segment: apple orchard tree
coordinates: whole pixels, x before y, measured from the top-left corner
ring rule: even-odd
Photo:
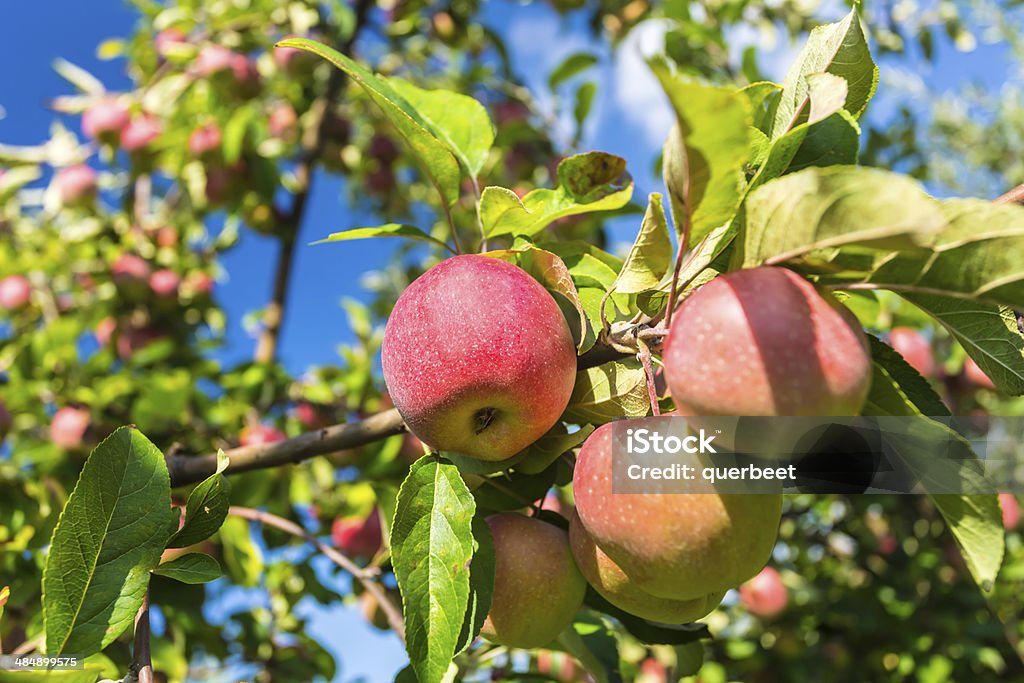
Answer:
[[[926,15],[894,23],[885,10],[817,26],[802,4],[746,2],[718,5],[555,2],[550,13],[588,21],[607,51],[573,53],[548,76],[553,112],[519,83],[500,36],[480,23],[476,3],[250,2],[137,3],[142,19],[135,36],[101,44],[101,57],[124,59],[135,89],[115,93],[68,61],[56,67],[78,91],[53,101],[61,118],[43,145],[1,148],[0,215],[0,654],[85,657],[81,671],[0,673],[0,681],[200,680],[243,669],[260,682],[333,679],[343,665],[308,633],[297,603],[358,605],[369,622],[404,641],[410,663],[398,680],[711,681],[1022,680],[1024,557],[1014,496],[661,495],[611,493],[611,425],[615,419],[663,414],[904,416],[941,430],[937,417],[970,414],[983,429],[988,415],[1024,412],[1024,344],[1014,311],[1024,308],[1024,213],[1015,190],[999,198],[936,200],[915,179],[880,166],[914,144],[861,126],[879,79],[863,27],[890,58],[934,40]],[[366,279],[373,301],[344,304],[355,339],[335,364],[293,378],[276,359],[295,256],[299,249],[345,249],[345,244],[306,246],[296,239],[314,183],[324,174],[343,175],[350,201],[383,216],[383,224],[335,232],[326,241],[397,237],[394,265]],[[623,158],[577,148],[598,87],[593,68],[649,19],[664,23],[664,51],[648,63],[676,115],[662,157],[663,191],[638,198]],[[250,230],[274,237],[280,252],[267,274],[271,300],[246,321],[257,336],[252,360],[228,368],[210,358],[226,328],[217,290],[221,259]],[[735,64],[725,34],[746,21],[800,36],[804,44],[781,85],[761,78],[753,47]],[[608,251],[601,222],[632,216],[636,241],[620,255]],[[958,44],[973,34],[954,9],[943,25]],[[338,322],[330,314],[302,323],[311,334],[328,335]],[[310,561],[324,555],[342,580],[327,582]],[[240,609],[223,604],[228,585],[251,599]],[[200,608],[212,603],[224,618],[209,624]]]

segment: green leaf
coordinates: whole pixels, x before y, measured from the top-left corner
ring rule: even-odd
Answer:
[[[254,108],[247,106],[242,106],[234,111],[224,128],[222,148],[225,162],[232,165],[240,159],[248,128],[256,113]]]
[[[597,64],[598,60],[597,56],[590,53],[582,52],[577,52],[569,55],[553,69],[548,78],[548,85],[551,90],[555,90],[558,86],[576,75]]]
[[[229,460],[222,451],[218,451],[218,471],[196,486],[191,492],[187,501],[184,525],[168,542],[167,548],[183,548],[200,542],[208,538],[218,531],[226,518],[230,504],[231,483],[222,473],[227,466]]]
[[[138,396],[132,404],[132,418],[136,426],[145,431],[155,432],[184,424],[187,419],[187,413],[191,392],[193,388],[193,379],[187,370],[181,369],[158,373],[152,373],[146,382],[142,384]]]
[[[525,455],[517,465],[515,470],[528,474],[535,474],[546,470],[558,457],[583,443],[594,430],[593,426],[585,425],[570,434],[563,423],[559,423],[525,450]]]
[[[460,637],[470,595],[470,564],[474,548],[472,521],[475,510],[474,500],[454,465],[436,456],[425,456],[413,464],[399,492],[391,539],[394,569],[402,595],[406,624],[407,648],[414,670],[421,681],[437,681],[445,675],[460,643]]]
[[[967,353],[992,380],[1001,391],[1010,395],[1024,395],[1024,339],[1019,330],[1016,315],[1012,309],[974,301],[940,296],[908,293],[903,297],[938,320],[963,347]]]
[[[484,519],[478,515],[473,518],[472,527],[475,548],[470,566],[470,590],[468,604],[456,651],[456,655],[466,650],[478,636],[489,611],[493,592],[496,563],[493,541],[489,528]]]
[[[632,180],[625,171],[625,159],[600,152],[590,152],[565,158],[559,165],[557,173],[559,184],[555,189],[534,189],[521,200],[526,213],[515,210],[505,212],[489,227],[485,221],[488,237],[506,234],[532,236],[537,234],[554,221],[568,216],[620,209],[630,202],[634,186]]]
[[[458,199],[460,178],[459,163],[446,144],[435,136],[430,125],[405,98],[401,96],[387,80],[379,77],[357,62],[325,45],[308,39],[298,38],[289,38],[278,43],[278,47],[298,48],[321,56],[346,73],[350,79],[364,89],[370,99],[377,105],[406,141],[430,178],[444,202],[450,205]]]
[[[495,134],[494,126],[485,107],[472,97],[445,90],[425,90],[399,78],[392,77],[386,80],[416,111],[436,138],[444,142],[470,176],[475,177],[479,175],[487,159]]]
[[[578,660],[595,679],[599,683],[619,683],[623,680],[619,668],[620,659],[617,640],[613,630],[599,617],[581,613],[572,626],[561,633],[556,641],[559,646]]]
[[[177,523],[170,502],[169,477],[162,452],[137,430],[123,427],[117,430],[97,446],[87,461],[54,531],[42,581],[43,607],[48,655],[71,653],[86,656],[103,649],[130,627],[148,586],[149,572],[157,566],[166,542]]]
[[[198,584],[207,583],[219,579],[223,574],[218,561],[213,557],[204,553],[195,552],[186,554],[158,566],[152,573],[162,576],[187,584]]]
[[[891,254],[882,259],[864,281],[880,288],[891,289],[901,294],[927,294],[949,296],[1018,308],[1024,304],[1024,268],[1019,267],[1024,260],[1024,207],[1012,205],[997,205],[977,199],[957,199],[938,203],[948,223],[936,237],[933,252]]]
[[[634,359],[614,361],[578,372],[574,389],[564,416],[567,421],[600,425],[621,416],[634,417],[647,415],[650,407],[645,374],[640,362]]]
[[[826,72],[845,79],[848,85],[845,108],[855,117],[860,117],[877,86],[878,70],[873,61],[855,9],[839,22],[819,27],[812,30],[807,42],[783,83],[783,90],[774,118],[771,137],[777,138],[807,120],[810,108],[809,97],[812,88],[807,77],[812,74]]]
[[[664,148],[663,173],[677,235],[682,235],[688,218],[690,223],[689,246],[698,242],[711,230],[730,221],[736,212],[741,200],[745,184],[744,169],[750,153],[752,117],[747,97],[733,89],[713,87],[689,82],[678,76],[671,74],[663,63],[655,62],[651,64],[676,113],[678,123],[670,132]]]
[[[649,197],[649,204],[636,239],[613,286],[616,291],[623,293],[639,293],[655,289],[671,267],[673,251],[666,218],[662,206],[662,196],[653,192]]]
[[[840,110],[821,120],[808,124],[806,134],[787,168],[790,173],[809,167],[824,167],[838,165],[854,165],[858,162],[860,139],[860,128],[855,119],[846,110]]]
[[[870,349],[875,375],[878,379],[878,386],[873,388],[868,404],[870,408],[865,408],[864,413],[868,415],[895,415],[914,414],[935,417],[946,417],[951,414],[930,383],[897,352],[891,347],[872,335],[868,335]]]
[[[905,176],[875,169],[836,166],[822,169],[811,168],[776,179],[758,188],[747,197],[744,254],[744,266],[778,263],[821,249],[859,244],[879,247],[906,248],[929,243],[947,222],[936,204],[917,184]]]
[[[500,186],[488,186],[482,191],[480,203],[480,216],[486,234],[493,235],[494,227],[503,221],[524,224],[529,221],[531,212],[525,207],[522,201],[514,191]]]
[[[758,81],[742,88],[738,92],[747,98],[753,116],[752,125],[762,134],[767,132],[773,115],[773,103],[777,101],[782,90],[782,85],[767,81]]]
[[[588,81],[580,85],[576,92],[573,114],[576,125],[575,141],[579,141],[582,137],[583,133],[583,126],[592,108],[597,91],[597,84],[591,81]]]
[[[926,397],[921,386],[928,384],[894,351],[874,339],[872,346],[874,369],[871,389],[864,411],[864,415],[917,417],[919,422],[907,431],[907,438],[895,430],[886,433],[892,452],[920,482],[926,483],[931,477],[963,483],[965,494],[933,494],[926,490],[956,539],[972,577],[983,590],[990,590],[1001,565],[1005,548],[1001,512],[995,493],[978,493],[989,489],[981,464],[973,453],[969,443],[947,426],[926,416],[926,412],[936,412],[935,399]],[[936,455],[933,443],[949,444],[948,452]]]
[[[263,575],[264,565],[262,551],[253,541],[250,532],[249,524],[244,518],[229,516],[221,526],[219,534],[223,551],[223,558],[228,574],[234,582],[244,587],[251,588],[259,585]]]
[[[398,237],[426,241],[449,249],[447,244],[431,236],[415,226],[404,224],[389,223],[380,226],[355,228],[331,234],[326,238],[312,244],[321,244],[331,242],[380,237]]]

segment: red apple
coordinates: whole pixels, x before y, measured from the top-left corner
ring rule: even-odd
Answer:
[[[151,268],[148,262],[137,255],[127,253],[120,255],[111,266],[111,273],[114,281],[120,285],[131,285],[145,281],[150,276]]]
[[[173,270],[163,269],[153,272],[149,279],[149,285],[151,289],[157,296],[170,298],[177,296],[180,283],[180,277]]]
[[[386,195],[395,185],[395,179],[394,172],[389,168],[377,168],[366,174],[366,188],[369,193],[376,195]]]
[[[122,129],[129,123],[130,115],[128,106],[115,97],[106,97],[91,104],[84,112],[82,118],[82,129],[86,136],[96,140],[101,140],[107,142],[116,142]]]
[[[121,147],[128,152],[138,151],[146,147],[160,136],[163,131],[163,124],[159,118],[150,114],[142,114],[133,118],[121,132]]]
[[[275,105],[270,114],[268,122],[268,128],[271,136],[287,140],[291,140],[295,138],[297,132],[298,118],[294,109],[288,102],[283,102]]]
[[[859,414],[869,392],[872,370],[866,338],[855,317],[832,297],[820,294],[811,283],[788,269],[763,267],[732,272],[709,281],[683,302],[675,314],[663,355],[668,383],[678,411],[685,415],[796,415],[846,416]]]
[[[295,417],[305,429],[310,430],[319,429],[330,425],[331,423],[323,408],[307,401],[301,401],[296,404],[293,413]]]
[[[14,310],[19,309],[28,304],[31,296],[31,286],[27,278],[21,275],[10,275],[0,280],[0,308],[7,310]]]
[[[284,440],[286,436],[283,432],[271,426],[262,424],[256,424],[244,427],[240,434],[240,445],[245,446],[264,445]]]
[[[667,683],[668,679],[665,666],[656,659],[652,657],[648,657],[641,662],[639,675],[635,683]]]
[[[373,557],[381,549],[383,542],[380,513],[375,507],[366,518],[358,517],[342,517],[336,518],[332,525],[332,538],[335,546],[343,553],[351,557],[368,559]]]
[[[399,149],[395,143],[388,135],[376,134],[372,138],[369,144],[368,151],[370,156],[384,166],[389,166],[399,157]]]
[[[480,634],[491,642],[515,648],[536,648],[549,644],[568,626],[582,605],[586,584],[572,557],[566,532],[544,521],[514,513],[501,513],[486,518],[494,542],[495,560],[495,575],[490,609]]]
[[[222,140],[222,135],[219,126],[214,122],[210,122],[203,126],[192,131],[188,141],[188,146],[190,154],[195,157],[201,157],[216,150],[220,147]]]
[[[1010,493],[1000,493],[998,497],[1002,512],[1003,523],[1006,530],[1012,530],[1016,528],[1021,518],[1021,514],[1020,507],[1015,496]]]
[[[880,538],[878,542],[879,547],[878,549],[880,554],[884,556],[890,555],[896,551],[899,546],[897,539],[891,534],[886,534]]]
[[[163,338],[165,335],[160,332],[149,327],[129,326],[126,329],[122,329],[116,340],[116,348],[118,356],[123,360],[127,361],[138,351]]]
[[[992,390],[996,389],[995,383],[991,380],[974,360],[969,357],[965,359],[963,367],[963,375],[967,382],[978,387]]]
[[[97,189],[97,174],[92,168],[84,164],[80,164],[59,169],[55,174],[52,182],[62,203],[66,205],[75,205],[87,202],[95,196]]]
[[[576,354],[571,332],[554,298],[536,281],[515,265],[484,256],[463,254],[438,264],[412,283],[398,299],[385,328],[382,349],[383,371],[390,395],[409,428],[421,440],[436,449],[456,452],[482,460],[497,461],[510,457],[536,440],[555,424],[568,403],[575,382]]]
[[[235,53],[224,46],[213,44],[206,44],[201,47],[192,66],[193,73],[201,77],[208,77],[232,67]]]
[[[68,450],[72,450],[81,446],[86,432],[91,422],[89,411],[83,408],[69,406],[61,408],[53,415],[50,426],[50,437],[52,442],[59,447]]]
[[[259,73],[255,61],[246,55],[238,54],[234,54],[231,60],[231,70],[235,80],[243,93],[249,94],[253,94],[258,90],[260,79]]]
[[[718,494],[709,483],[706,492],[689,494],[625,493],[613,494],[612,482],[613,448],[613,425],[609,423],[598,428],[584,443],[578,456],[573,478],[576,508],[583,526],[597,545],[621,570],[633,584],[657,597],[683,601],[705,598],[726,591],[754,576],[767,563],[776,540],[782,507],[782,494]]]
[[[637,584],[596,544],[593,537],[585,528],[578,513],[574,512],[570,517],[570,539],[572,551],[577,565],[587,581],[598,593],[612,604],[630,614],[649,620],[662,623],[677,624],[690,622],[707,615],[719,604],[725,593],[725,589],[687,599],[673,599],[655,596]]]
[[[917,330],[905,327],[896,327],[891,330],[889,340],[892,347],[913,367],[922,375],[926,377],[934,376],[935,365],[930,342]]]
[[[777,571],[771,567],[765,567],[758,575],[741,585],[739,589],[741,601],[750,613],[763,617],[772,617],[783,611],[788,603],[788,591]]]
[[[155,36],[154,43],[157,54],[164,58],[175,47],[186,43],[187,37],[184,31],[178,28],[172,27],[161,31]]]
[[[98,322],[94,333],[97,341],[100,346],[107,346],[110,342],[117,328],[117,323],[114,318],[109,316],[102,319]]]

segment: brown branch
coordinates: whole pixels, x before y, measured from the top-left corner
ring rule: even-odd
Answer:
[[[404,642],[405,630],[404,620],[400,611],[376,581],[374,575],[359,566],[344,554],[323,543],[296,523],[271,513],[244,507],[230,506],[229,514],[271,526],[310,543],[329,559],[350,574],[363,585],[366,590],[377,600],[379,605],[384,612],[391,627]]]
[[[151,634],[149,612],[150,604],[148,590],[144,595],[142,604],[135,618],[133,658],[126,681],[136,681],[140,683],[154,683],[150,642]]]
[[[404,432],[406,428],[397,410],[392,409],[370,416],[362,421],[336,425],[305,433],[293,438],[273,443],[240,447],[225,451],[231,463],[225,473],[230,474],[302,462],[313,457],[341,450],[356,448]],[[173,487],[180,486],[200,481],[216,472],[217,454],[198,456],[170,454],[165,456]]]
[[[310,108],[319,118],[314,127],[315,133],[303,141],[303,152],[295,170],[296,180],[299,188],[281,227],[281,246],[276,265],[271,298],[264,311],[264,325],[257,342],[254,358],[259,363],[271,363],[277,355],[281,330],[283,326],[298,234],[301,226],[313,185],[315,166],[327,143],[330,124],[329,112],[332,104],[337,98],[345,82],[344,73],[336,69],[331,74],[325,92]],[[373,4],[372,0],[359,0],[355,9],[355,25],[351,35],[339,48],[344,53],[349,54],[367,20],[369,11]]]
[[[992,201],[996,204],[1013,203],[1024,204],[1024,183],[1014,188]]]
[[[230,474],[300,463],[311,458],[341,450],[357,448],[408,431],[397,409],[391,409],[370,416],[361,421],[336,425],[305,433],[295,437],[273,443],[239,447],[225,451],[231,462],[225,473]],[[217,466],[217,453],[195,456],[174,453],[165,453],[172,488],[198,482],[214,474]],[[597,345],[577,359],[577,367],[581,370],[621,358],[630,354],[604,345]]]

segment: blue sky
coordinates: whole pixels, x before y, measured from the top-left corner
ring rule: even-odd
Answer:
[[[61,56],[93,72],[113,90],[129,88],[121,61],[103,62],[95,58],[95,46],[105,38],[129,34],[136,22],[136,14],[121,0],[64,1],[60,2],[4,2],[0,24],[8,28],[0,45],[0,126],[0,143],[33,144],[46,138],[52,117],[45,104],[52,97],[70,92],[70,86],[52,71],[52,60]],[[364,298],[358,283],[362,272],[386,266],[395,244],[384,239],[299,248],[281,356],[291,370],[298,374],[311,364],[337,363],[336,347],[351,337],[339,301],[344,297]],[[672,116],[636,52],[658,44],[657,26],[632,36],[614,63],[606,57],[600,65],[600,88],[593,117],[580,150],[599,149],[624,156],[637,181],[637,198],[661,189],[649,170]],[[514,64],[539,96],[543,96],[547,71],[569,53],[593,45],[581,22],[566,24],[543,2],[525,7],[505,2],[488,3],[483,19],[508,39]],[[404,653],[396,639],[367,627],[357,611],[340,608],[314,612],[313,631],[339,655],[339,680],[388,681],[404,663]],[[217,292],[232,322],[223,359],[238,360],[251,357],[253,343],[239,324],[243,315],[264,305],[270,293],[270,272],[277,249],[273,241],[247,232],[239,247],[228,255],[224,264],[232,279],[219,285]],[[1008,60],[1005,47],[983,45],[970,54],[957,53],[948,43],[939,43],[934,66],[912,61],[908,72],[933,91],[943,91],[971,79],[992,89],[1015,77],[1019,68]],[[352,212],[340,201],[340,181],[320,177],[315,187],[299,242],[304,245],[337,230],[384,221]],[[762,68],[779,81],[799,47],[783,41],[760,59]],[[884,120],[896,99],[884,91],[889,73],[883,61],[883,88],[868,114],[875,120]],[[632,239],[633,218],[611,226],[612,243],[626,245]],[[735,34],[738,47],[756,38],[747,31]],[[825,12],[821,18],[835,18],[835,12]]]

